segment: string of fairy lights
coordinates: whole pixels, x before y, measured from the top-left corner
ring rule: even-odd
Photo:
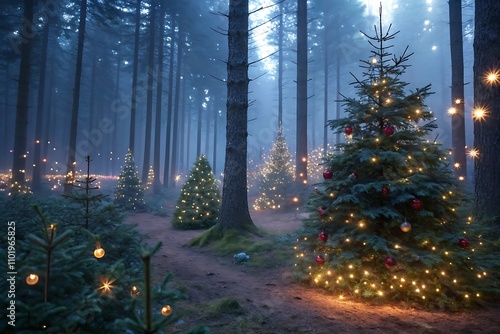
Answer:
[[[471,116],[474,122],[481,122],[486,120],[489,114],[489,110],[488,106],[475,105],[471,112]],[[500,85],[500,70],[488,70],[482,77],[483,82],[491,87]],[[457,111],[456,106],[465,103],[460,99],[454,99],[455,106],[450,107],[448,110],[448,114],[451,116],[456,115]],[[474,159],[478,158],[480,153],[478,149],[474,147],[470,148],[466,147],[468,156]],[[454,163],[455,168],[460,168],[460,164]]]

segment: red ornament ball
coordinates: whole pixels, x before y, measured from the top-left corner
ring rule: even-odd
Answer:
[[[322,217],[324,217],[328,215],[326,207],[319,207],[317,210],[318,214]]]
[[[384,188],[383,186],[381,192],[383,197],[384,195],[384,197],[388,196],[390,191],[389,188],[385,187]]]
[[[323,231],[319,233],[318,238],[320,241],[324,243],[327,242],[328,238],[328,234],[325,232]]]
[[[352,127],[351,126],[347,126],[345,129],[345,134],[347,135],[351,135],[353,131]]]
[[[414,210],[418,210],[422,209],[423,204],[421,200],[417,198],[413,198],[411,201],[411,206]]]
[[[333,172],[331,170],[327,169],[323,172],[323,175],[324,179],[331,179],[333,176]]]
[[[325,260],[323,256],[319,255],[317,255],[316,258],[316,263],[320,265],[323,265],[325,262]]]
[[[387,136],[392,136],[394,133],[395,132],[394,127],[393,127],[389,125],[388,125],[383,128],[384,135],[385,134]]]
[[[356,179],[359,177],[358,173],[354,171],[354,172],[351,173],[351,176]]]
[[[468,240],[464,238],[460,238],[458,243],[461,248],[465,248],[469,247],[469,242]]]
[[[390,268],[394,266],[395,264],[396,266],[396,260],[392,257],[389,256],[384,259],[384,265],[388,268]]]

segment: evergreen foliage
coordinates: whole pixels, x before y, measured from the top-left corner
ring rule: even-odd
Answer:
[[[178,229],[198,229],[209,228],[217,223],[220,204],[220,192],[208,160],[203,154],[197,160],[192,168],[188,179],[184,184],[177,202],[173,220],[173,226]]]
[[[89,221],[91,216],[90,212],[91,206],[95,207],[101,202],[103,198],[108,197],[101,194],[93,194],[92,192],[100,188],[92,184],[98,179],[90,175],[90,164],[92,160],[89,155],[86,157],[87,167],[87,175],[84,180],[75,180],[75,183],[72,184],[77,190],[68,195],[62,195],[71,200],[75,202],[83,204],[84,207],[83,214],[85,222],[84,226],[87,228],[89,227]]]
[[[454,308],[470,305],[479,300],[486,282],[485,271],[476,259],[482,244],[477,225],[457,213],[465,203],[463,193],[450,168],[450,162],[438,143],[428,139],[436,125],[434,116],[425,104],[425,98],[431,94],[430,85],[405,93],[406,82],[400,81],[410,55],[406,49],[400,57],[393,56],[387,43],[398,33],[383,32],[381,22],[373,37],[367,36],[373,49],[371,58],[363,63],[363,77],[354,81],[359,98],[344,97],[346,117],[327,123],[335,133],[346,133],[347,142],[338,144],[335,152],[325,158],[325,179],[310,196],[308,208],[312,212],[305,222],[304,234],[298,238],[296,267],[298,277],[312,285],[326,289],[338,296],[357,298],[378,302],[402,301],[421,304],[427,307]]]
[[[169,275],[160,287],[145,283],[146,268],[142,265],[145,259],[152,256],[159,246],[152,251],[142,248],[140,235],[133,225],[122,223],[123,217],[110,206],[100,206],[95,212],[97,217],[88,229],[83,228],[80,216],[75,222],[71,218],[74,208],[60,199],[38,199],[31,195],[16,195],[7,197],[0,197],[0,211],[7,220],[16,222],[16,253],[15,276],[16,327],[11,327],[6,321],[0,322],[0,333],[103,333],[120,334],[132,330],[136,333],[153,333],[153,331],[141,330],[141,324],[146,324],[148,320],[144,317],[145,307],[142,301],[149,289],[152,325],[159,333],[167,328],[176,318],[178,311],[174,306],[174,302],[185,295],[168,287]],[[105,249],[105,255],[97,260],[93,254],[98,245]],[[0,289],[7,292],[9,283],[6,279],[0,281]],[[7,249],[0,246],[0,255],[7,259]],[[7,293],[1,297],[3,305],[9,304]],[[165,305],[170,305],[172,312],[160,312]],[[31,282],[35,278],[35,274],[39,281],[32,285],[27,284],[28,276]],[[199,327],[200,334],[209,332],[205,327]],[[38,217],[32,207],[37,207]]]
[[[294,167],[291,155],[288,149],[282,127],[278,129],[277,136],[270,153],[268,157],[260,169],[260,174],[259,190],[260,196],[255,200],[254,207],[256,210],[269,209],[284,209],[292,203],[291,192],[294,185]]]
[[[141,183],[133,155],[130,149],[129,149],[125,157],[125,162],[121,169],[118,179],[118,184],[115,193],[115,204],[127,210],[144,210],[146,206],[144,198],[144,189]]]

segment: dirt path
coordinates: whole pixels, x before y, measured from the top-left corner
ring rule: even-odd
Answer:
[[[128,222],[137,224],[139,230],[150,238],[147,241],[150,245],[162,240],[163,246],[153,260],[155,275],[165,276],[170,271],[173,275],[176,283],[186,288],[190,305],[199,305],[212,300],[231,297],[237,300],[243,306],[243,314],[225,316],[214,319],[200,319],[194,314],[183,318],[185,324],[178,329],[184,329],[202,322],[209,326],[212,333],[216,334],[251,333],[267,334],[294,333],[472,333],[500,333],[500,306],[495,306],[487,309],[458,313],[427,312],[408,308],[398,308],[391,306],[375,307],[355,302],[340,300],[327,295],[321,291],[304,287],[292,282],[287,268],[259,268],[235,264],[231,256],[217,256],[202,248],[194,248],[187,246],[188,241],[202,232],[198,231],[181,231],[172,229],[169,217],[161,217],[148,214],[138,214],[128,217]],[[280,233],[286,233],[300,226],[301,218],[295,213],[281,214],[260,212],[251,214],[255,224],[262,228]],[[236,327],[234,322],[245,322],[249,325]],[[248,328],[239,331],[233,328]]]

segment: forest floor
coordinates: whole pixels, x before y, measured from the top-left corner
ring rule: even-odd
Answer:
[[[189,241],[204,232],[174,230],[169,221],[175,205],[167,204],[167,217],[144,213],[127,216],[127,222],[136,224],[139,231],[147,237],[146,242],[151,245],[161,240],[163,245],[153,258],[153,272],[157,280],[172,272],[174,287],[188,294],[188,300],[178,303],[174,306],[187,311],[174,327],[174,331],[183,331],[201,324],[207,325],[212,333],[236,334],[329,333],[500,333],[500,305],[488,305],[480,309],[459,312],[427,311],[402,305],[375,306],[331,296],[322,290],[309,288],[296,283],[292,278],[291,271],[294,256],[290,240],[294,231],[302,225],[303,214],[296,212],[282,213],[270,211],[250,212],[255,225],[268,232],[263,237],[255,237],[255,242],[275,246],[264,248],[262,252],[252,254],[248,263],[243,265],[235,263],[232,255],[221,255],[208,248],[189,247]]]

